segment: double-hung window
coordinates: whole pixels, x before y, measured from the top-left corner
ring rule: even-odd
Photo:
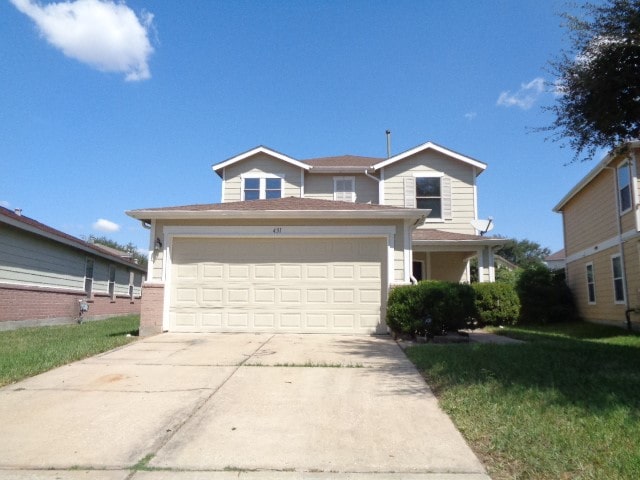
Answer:
[[[355,177],[346,177],[342,176],[340,177],[334,177],[334,200],[348,202],[355,202]]]
[[[616,304],[621,304],[625,303],[625,293],[623,275],[623,269],[620,255],[615,255],[611,257],[612,265],[613,286],[614,292],[614,300]]]
[[[416,207],[420,209],[430,209],[431,211],[427,218],[428,219],[442,219],[442,200],[441,177],[415,177],[416,203]]]
[[[596,304],[595,280],[594,271],[594,267],[592,263],[586,264],[586,277],[587,283],[588,303],[591,304]]]
[[[280,198],[282,197],[282,178],[278,177],[243,177],[243,200],[271,199]]]
[[[85,267],[85,271],[84,288],[86,296],[90,298],[92,294],[92,290],[94,271],[94,260],[90,258],[86,258]]]
[[[617,172],[618,188],[620,215],[631,209],[632,205],[632,201],[631,168],[629,161],[626,161],[618,166]]]
[[[111,299],[114,300],[115,298],[115,287],[116,273],[116,269],[115,265],[109,265],[108,284],[108,293]]]

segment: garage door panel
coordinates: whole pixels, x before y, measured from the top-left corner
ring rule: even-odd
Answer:
[[[381,239],[197,239],[176,238],[173,245],[170,297],[169,302],[170,328],[179,331],[240,331],[344,333],[375,333],[381,322],[382,277],[387,244]]]

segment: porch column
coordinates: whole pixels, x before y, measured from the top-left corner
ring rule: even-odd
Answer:
[[[478,282],[495,282],[495,276],[494,257],[493,250],[488,246],[483,246],[478,252]]]

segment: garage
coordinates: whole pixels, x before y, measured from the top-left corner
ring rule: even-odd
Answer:
[[[187,332],[254,332],[329,333],[362,334],[379,333],[383,331],[381,310],[382,300],[386,293],[386,273],[387,241],[383,238],[350,237],[250,238],[194,238],[177,236],[172,239],[168,277],[168,330]]]

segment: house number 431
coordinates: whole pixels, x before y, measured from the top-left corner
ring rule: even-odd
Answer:
[[[281,234],[282,232],[282,227],[276,227],[273,229],[273,233],[276,234]]]

